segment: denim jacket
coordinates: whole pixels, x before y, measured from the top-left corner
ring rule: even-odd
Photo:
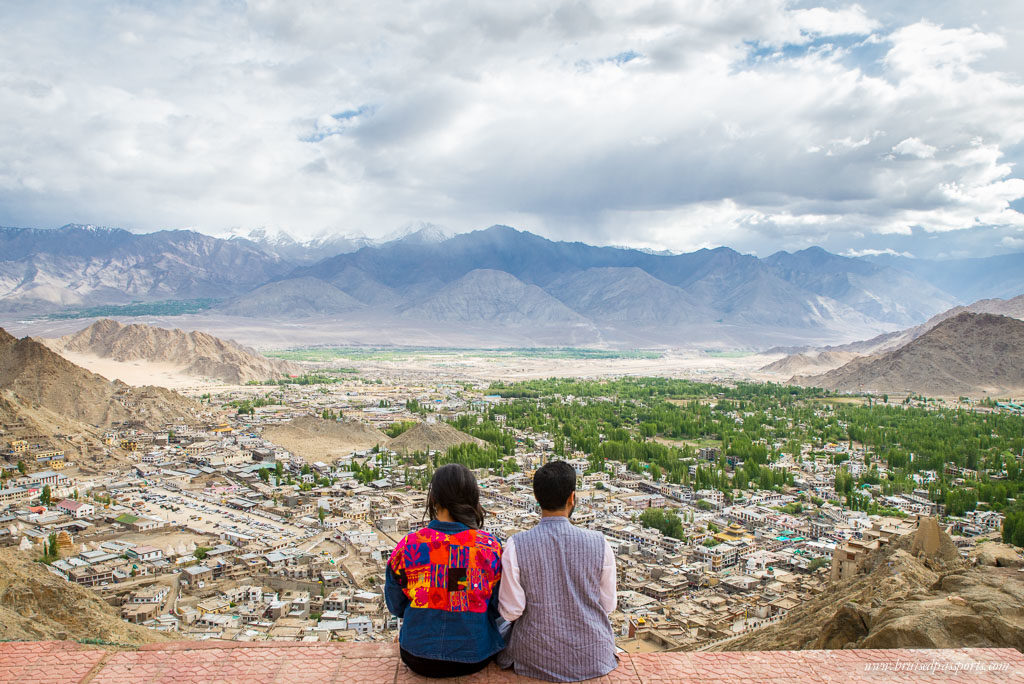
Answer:
[[[497,629],[501,545],[493,535],[456,522],[445,522],[434,520],[425,528],[408,534],[399,543],[389,559],[386,571],[385,597],[389,612],[404,619],[398,639],[402,649],[421,658],[470,663],[480,662],[504,648],[505,644]]]

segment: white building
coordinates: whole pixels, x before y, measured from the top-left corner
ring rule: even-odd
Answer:
[[[95,510],[94,506],[90,504],[69,499],[64,499],[57,504],[56,508],[70,515],[75,518],[89,517],[95,514]]]

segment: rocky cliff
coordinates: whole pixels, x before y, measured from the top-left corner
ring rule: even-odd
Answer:
[[[718,645],[711,650],[782,650],[793,649],[1010,647],[1024,650],[1024,580],[1016,568],[972,564],[961,558],[950,538],[933,519],[924,519],[916,532],[877,550],[867,560],[858,575],[831,585],[827,591],[788,613],[782,621]],[[992,558],[1006,555],[1004,549]]]
[[[170,640],[169,636],[123,621],[115,610],[90,590],[58,577],[20,551],[6,549],[0,551],[0,640],[97,639],[117,644],[136,645]]]

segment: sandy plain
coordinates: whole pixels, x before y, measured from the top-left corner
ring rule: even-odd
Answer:
[[[489,348],[545,346],[543,339],[533,339],[508,330],[492,330],[490,336],[481,337],[470,331],[450,330],[443,336],[436,331],[371,329],[359,322],[317,321],[302,322],[243,319],[208,315],[189,315],[173,317],[138,317],[121,319],[160,327],[202,331],[245,344],[265,353],[283,349],[334,345],[358,348],[362,346],[403,348],[420,346],[447,347],[436,351],[401,352],[395,360],[339,358],[326,363],[306,363],[310,370],[342,366],[353,368],[366,377],[402,377],[413,379],[500,381],[553,377],[599,378],[629,376],[659,376],[709,381],[762,380],[782,382],[789,377],[758,370],[763,366],[783,357],[780,353],[739,352],[732,354],[687,347],[684,341],[677,347],[658,345],[632,347],[658,353],[658,358],[548,358],[534,354],[488,353]],[[131,385],[157,385],[189,393],[232,388],[223,382],[189,376],[172,364],[137,361],[120,362],[80,353],[65,353],[69,360],[109,379],[119,379]],[[94,319],[53,320],[39,319],[0,321],[12,335],[53,338],[75,332],[89,326]],[[581,348],[610,349],[609,345],[579,344]]]

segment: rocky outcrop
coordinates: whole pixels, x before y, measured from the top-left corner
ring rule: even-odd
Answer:
[[[91,591],[55,575],[23,553],[12,549],[0,550],[0,640],[97,639],[117,644],[134,645],[166,641],[172,638],[164,634],[122,621],[115,610]]]
[[[978,545],[970,554],[980,566],[1020,568],[1024,565],[1024,560],[1018,552],[1012,546],[996,542],[989,542]]]
[[[961,557],[949,536],[931,519],[924,519],[913,534],[893,541],[869,556],[857,576],[832,584],[827,590],[787,614],[782,621],[716,646],[713,650],[772,650],[793,649],[1010,647],[1024,649],[1024,580],[1015,569],[985,565],[974,567]]]

